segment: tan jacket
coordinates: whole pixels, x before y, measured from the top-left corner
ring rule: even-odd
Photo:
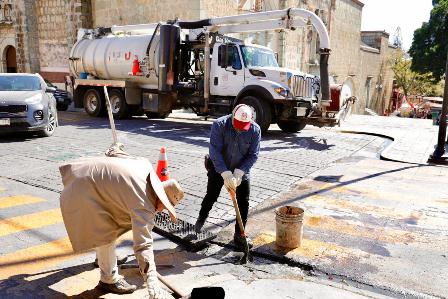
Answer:
[[[142,274],[147,273],[149,268],[154,268],[152,245],[153,241],[151,233],[154,226],[155,206],[155,196],[151,187],[146,181],[147,175],[154,171],[149,161],[143,158],[96,157],[74,161],[59,167],[64,186],[61,196],[60,204],[64,222],[74,251],[78,252],[90,249],[113,242],[122,234],[132,229],[133,233],[134,249]]]

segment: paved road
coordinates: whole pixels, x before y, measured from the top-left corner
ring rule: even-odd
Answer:
[[[57,167],[63,161],[83,156],[102,155],[112,141],[107,119],[87,117],[83,112],[60,112],[60,126],[52,138],[33,138],[27,135],[14,138],[1,137],[0,158],[0,177],[58,193],[63,189]],[[342,134],[326,129],[310,128],[297,135],[289,135],[273,129],[262,141],[260,158],[252,172],[251,207],[284,190],[301,179],[334,161],[350,155],[362,149],[378,138],[370,136]],[[161,120],[149,120],[145,118],[118,121],[117,127],[120,131],[119,138],[126,145],[126,149],[129,153],[149,158],[156,166],[159,148],[166,145],[168,152],[169,168],[172,176],[179,180],[186,192],[186,199],[176,208],[183,219],[194,223],[206,188],[206,173],[203,166],[203,157],[208,151],[208,138],[211,122],[173,119]],[[210,224],[220,227],[226,226],[234,217],[232,205],[224,191],[211,213]]]
[[[0,245],[0,280],[17,274],[34,272],[62,262],[71,258],[71,250],[61,218],[58,199],[62,187],[57,166],[63,161],[83,156],[102,155],[112,141],[107,119],[87,117],[83,112],[62,112],[60,116],[60,126],[52,138],[36,138],[30,135],[0,136]],[[252,174],[251,208],[255,206],[314,172],[327,166],[334,161],[351,155],[378,141],[377,137],[347,134],[342,134],[332,130],[311,127],[298,134],[288,135],[275,128],[263,137],[261,155]],[[211,122],[171,118],[164,120],[149,120],[145,118],[135,118],[117,122],[120,140],[126,145],[126,150],[132,154],[147,157],[156,164],[160,147],[165,145],[168,149],[168,158],[171,175],[179,180],[186,192],[186,199],[177,207],[180,218],[191,222],[195,221],[206,185],[206,174],[203,167],[203,155],[208,152],[208,136]],[[211,213],[209,228],[218,229],[227,225],[234,219],[233,208],[225,193],[221,197]]]

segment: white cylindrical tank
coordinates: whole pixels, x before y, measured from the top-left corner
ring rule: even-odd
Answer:
[[[73,47],[70,54],[70,72],[78,79],[81,72],[87,73],[100,79],[111,80],[125,80],[134,82],[146,88],[157,88],[158,84],[157,69],[159,57],[159,36],[155,36],[149,52],[149,76],[132,76],[132,70],[135,57],[141,62],[146,56],[147,48],[153,35],[118,36],[110,35],[100,38],[79,40]]]

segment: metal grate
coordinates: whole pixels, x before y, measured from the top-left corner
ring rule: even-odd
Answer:
[[[194,225],[180,219],[177,220],[177,223],[173,223],[167,213],[162,212],[156,214],[154,231],[157,233],[182,244],[192,250],[198,249],[205,246],[207,242],[215,238],[217,234],[211,234],[213,233],[204,230],[200,233],[196,234],[194,230]]]
[[[0,105],[0,113],[18,113],[27,111],[27,105]]]
[[[298,75],[294,75],[291,79],[291,91],[293,96],[298,97],[302,97],[309,98],[314,97],[316,92],[314,89],[316,88],[315,84],[317,83],[315,79],[313,77],[309,77]]]

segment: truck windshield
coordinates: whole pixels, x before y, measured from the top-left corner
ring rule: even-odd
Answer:
[[[39,90],[41,89],[40,82],[39,78],[31,76],[0,76],[0,91],[30,91]]]
[[[266,49],[248,46],[241,46],[242,56],[246,67],[278,67],[278,64],[272,51]]]

